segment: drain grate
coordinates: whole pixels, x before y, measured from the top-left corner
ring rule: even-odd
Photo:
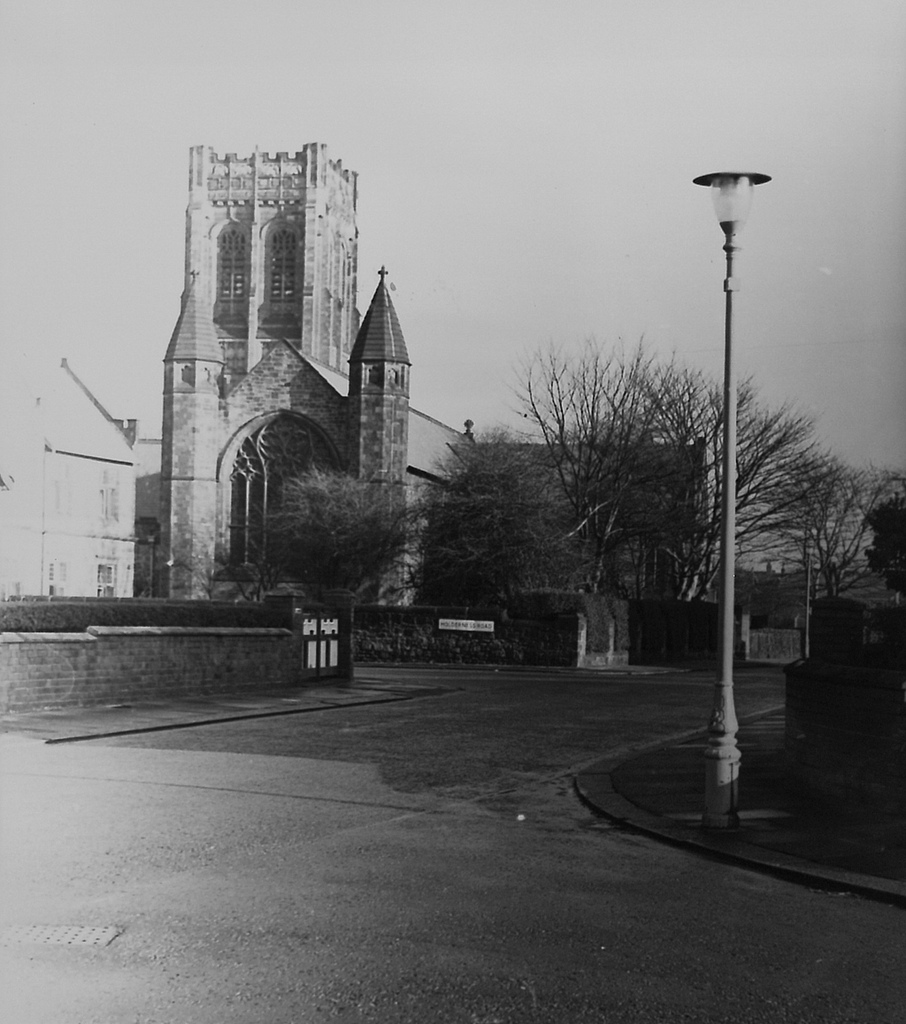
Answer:
[[[90,946],[108,946],[123,930],[115,926],[72,926],[22,925],[6,928],[0,936],[3,945],[20,944]]]

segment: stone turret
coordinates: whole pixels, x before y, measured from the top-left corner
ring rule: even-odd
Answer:
[[[382,267],[378,286],[357,335],[349,361],[350,371],[349,405],[350,421],[350,471],[359,478],[403,485],[408,462],[409,380],[411,365],[402,331],[385,282],[387,271]]]
[[[163,584],[170,597],[208,597],[206,587],[212,573],[217,501],[217,462],[220,446],[220,398],[224,359],[212,322],[198,298],[194,278],[190,280],[164,361],[163,430],[161,479],[161,545],[164,561]]]

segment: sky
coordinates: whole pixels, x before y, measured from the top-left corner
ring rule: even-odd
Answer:
[[[790,404],[815,418],[822,442],[854,465],[906,466],[906,4],[891,0],[560,0],[383,1],[236,0],[6,0],[0,10],[0,139],[9,175],[2,191],[2,345],[23,353],[36,367],[68,362],[116,417],[139,417],[145,436],[159,436],[163,356],[180,307],[189,146],[202,144],[223,152],[291,151],[318,141],[359,176],[359,308],[364,314],[384,263],[412,362],[412,405],[457,428],[470,418],[479,430],[523,423],[518,396],[519,368],[531,354],[554,344],[568,354],[593,337],[605,350],[644,342],[658,358],[676,358],[720,378],[723,364],[723,239],[707,194],[691,178],[718,170],[758,171],[774,178],[757,189],[741,243],[734,352],[740,374],[752,375],[765,404]]]

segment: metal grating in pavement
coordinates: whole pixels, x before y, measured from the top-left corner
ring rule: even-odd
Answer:
[[[115,926],[81,926],[63,925],[59,926],[41,925],[20,925],[6,928],[0,935],[0,944],[6,945],[15,944],[89,946],[108,946],[123,930]]]

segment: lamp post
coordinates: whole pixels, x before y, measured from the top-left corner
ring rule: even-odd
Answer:
[[[736,505],[737,390],[732,348],[733,328],[733,293],[739,289],[739,281],[734,275],[735,238],[745,223],[755,185],[771,181],[769,175],[746,172],[719,172],[696,177],[693,183],[710,187],[717,218],[725,236],[723,249],[726,254],[725,305],[725,364],[723,396],[723,430],[719,605],[719,663],[705,757],[705,808],[701,824],[707,828],[734,828],[738,826],[738,779],[740,755],[736,742],[738,726],[733,695],[734,611]]]

